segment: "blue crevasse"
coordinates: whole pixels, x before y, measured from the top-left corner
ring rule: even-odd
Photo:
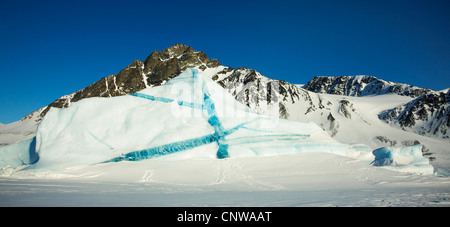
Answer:
[[[371,163],[375,166],[388,166],[393,164],[394,162],[392,153],[392,149],[391,149],[388,147],[383,147],[376,149],[372,152],[375,157],[374,161]]]
[[[136,92],[136,93],[129,94],[132,96],[138,97],[146,99],[153,101],[156,101],[168,103],[174,102],[175,100],[162,97],[157,97],[150,95],[140,93]],[[193,103],[184,101],[177,101],[177,104],[181,106],[186,106],[191,108],[204,109],[205,109],[204,105],[202,104]]]
[[[147,149],[136,151],[131,152],[123,155],[104,162],[105,163],[111,162],[128,161],[137,161],[151,158],[169,154],[194,148],[200,146],[212,143],[218,140],[218,136],[215,134],[211,134],[209,135],[197,138],[185,140],[159,146]]]
[[[228,158],[229,157],[228,150],[229,145],[227,144],[219,143],[219,148],[216,155],[217,158],[220,159]]]
[[[422,151],[423,145],[417,143],[416,145],[400,147],[383,147],[376,149],[372,152],[375,157],[374,161],[371,163],[375,166],[393,166],[398,169],[408,169],[415,168],[417,172],[420,172],[428,174],[432,174],[434,170],[432,166],[429,164],[429,160],[422,155]]]
[[[207,92],[206,93],[204,89],[204,103],[206,107],[208,114],[208,123],[213,127],[215,132],[218,136],[218,138],[217,142],[219,146],[219,148],[216,155],[218,159],[221,159],[229,157],[228,150],[228,145],[224,144],[221,144],[221,141],[224,140],[225,133],[224,128],[219,119],[216,112],[214,103]]]

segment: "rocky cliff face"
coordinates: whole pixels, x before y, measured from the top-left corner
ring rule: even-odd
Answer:
[[[419,97],[404,105],[393,108],[380,113],[379,118],[392,125],[398,126],[405,130],[414,132],[423,135],[428,135],[442,138],[449,139],[450,119],[450,89],[447,93],[441,92],[430,92]]]
[[[286,105],[301,102],[307,103],[307,105],[314,106],[310,97],[309,92],[297,86],[284,81],[271,79],[264,76],[255,70],[246,68],[240,68],[236,69],[228,68],[224,71],[228,72],[223,76],[219,77],[220,72],[213,76],[216,81],[230,93],[234,96],[237,101],[246,105],[252,109],[258,112],[286,119],[289,119],[289,113],[286,108]]]
[[[305,89],[314,92],[350,96],[380,95],[383,94],[395,94],[413,97],[418,97],[431,91],[430,89],[421,88],[405,84],[386,81],[372,76],[352,76],[330,77],[321,76],[319,77],[315,77],[304,86]]]
[[[386,81],[372,76],[342,76],[340,77],[315,77],[304,86],[305,89],[313,92],[349,96],[363,96],[372,95],[395,94],[404,96],[408,96],[414,99],[406,104],[384,111],[378,115],[380,119],[396,127],[422,135],[447,139],[449,138],[450,127],[449,100],[449,93],[439,92],[424,88],[421,88],[405,84]],[[351,104],[346,101],[341,102],[340,111],[348,118],[352,118],[348,108]]]
[[[164,83],[168,80],[178,75],[183,71],[188,68],[197,66],[204,70],[204,69],[216,67],[221,65],[219,61],[215,59],[209,59],[204,52],[194,50],[187,45],[177,44],[169,48],[165,49],[160,52],[156,50],[147,57],[144,61],[136,60],[117,74],[105,77],[94,83],[72,94],[61,97],[50,104],[40,113],[41,117],[45,115],[51,107],[64,108],[68,107],[72,103],[85,98],[94,97],[110,97],[124,95],[136,92],[150,86],[158,86]]]

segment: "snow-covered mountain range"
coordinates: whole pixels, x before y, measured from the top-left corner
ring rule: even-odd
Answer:
[[[370,95],[393,94],[408,96],[415,98],[432,91],[431,89],[421,88],[415,86],[387,81],[371,76],[351,76],[329,77],[321,76],[315,77],[304,86],[304,88],[310,91],[318,93],[323,93],[340,95],[351,96],[365,96]]]
[[[410,85],[391,82],[369,76],[315,77],[303,86],[265,77],[254,69],[244,68],[233,68],[221,65],[218,60],[208,58],[204,52],[195,50],[185,45],[177,44],[160,52],[155,50],[144,61],[136,60],[117,74],[105,77],[85,88],[71,94],[66,95],[24,117],[21,121],[5,125],[0,125],[0,146],[35,137],[37,125],[52,107],[57,108],[65,108],[83,99],[91,97],[110,97],[126,95],[148,88],[162,85],[188,68],[195,68],[223,87],[239,102],[260,113],[300,122],[313,122],[318,125],[337,141],[349,144],[368,144],[373,150],[382,146],[398,146],[411,145],[419,143],[425,145],[422,151],[431,161],[435,168],[449,168],[447,164],[450,163],[449,141],[450,126],[449,101],[450,95],[449,91],[435,91]]]
[[[350,96],[368,96],[388,94],[396,94],[402,96],[408,96],[414,99],[406,104],[398,106],[392,109],[386,110],[379,114],[379,118],[392,125],[402,128],[403,130],[415,132],[417,134],[448,139],[449,137],[447,130],[450,126],[449,103],[449,90],[443,91],[435,91],[410,85],[386,81],[372,76],[342,76],[340,77],[316,77],[304,86],[305,89],[318,93],[323,93]]]

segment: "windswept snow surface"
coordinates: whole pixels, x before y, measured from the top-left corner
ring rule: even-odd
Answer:
[[[148,159],[137,162],[128,162],[106,163],[95,165],[79,165],[60,170],[35,172],[6,170],[0,178],[0,206],[197,206],[345,206],[450,206],[450,179],[427,175],[410,174],[368,165],[364,162],[347,157],[330,153],[312,152],[273,156],[235,157],[224,159],[194,159],[176,160]]]
[[[397,151],[391,151],[392,165],[377,167],[370,164],[376,159],[369,146],[344,144],[336,141],[314,123],[304,123],[289,121],[258,114],[239,103],[221,87],[195,69],[189,69],[161,86],[145,89],[131,95],[109,98],[91,98],[82,100],[65,109],[52,108],[42,120],[38,128],[36,138],[0,148],[0,206],[228,206],[433,206],[448,206],[450,197],[449,179],[433,175],[433,169],[426,159],[420,159],[420,145]]]

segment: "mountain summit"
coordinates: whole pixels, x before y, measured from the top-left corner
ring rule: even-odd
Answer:
[[[41,118],[47,113],[50,107],[64,108],[69,106],[72,102],[76,102],[82,99],[92,97],[111,97],[129,94],[143,89],[149,87],[162,85],[163,83],[176,76],[189,67],[199,67],[203,69],[220,66],[220,62],[215,59],[209,59],[203,51],[194,51],[191,47],[181,44],[177,44],[159,52],[156,50],[149,55],[144,61],[136,60],[117,74],[105,77],[87,87],[68,95],[59,98],[50,104],[39,113]]]

